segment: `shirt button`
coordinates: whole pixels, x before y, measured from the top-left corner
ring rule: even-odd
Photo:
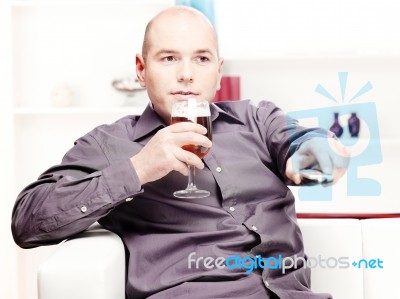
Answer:
[[[253,231],[257,231],[259,229],[254,225],[251,227]]]
[[[131,197],[127,197],[129,198],[125,198],[127,199],[124,201],[129,202],[134,198]]]
[[[235,211],[235,208],[234,207],[230,207],[229,210],[233,212]]]
[[[222,170],[222,168],[221,167],[217,167],[216,170],[219,174]]]
[[[87,212],[87,207],[86,206],[82,206],[81,209],[82,214],[83,213]]]

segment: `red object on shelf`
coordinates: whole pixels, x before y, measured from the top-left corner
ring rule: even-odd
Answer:
[[[297,213],[297,218],[303,219],[307,219],[311,218],[316,219],[322,219],[343,218],[368,219],[375,218],[400,218],[400,213],[387,213],[389,214],[381,213],[328,213]]]
[[[236,76],[223,76],[221,79],[221,86],[220,90],[218,90],[214,99],[213,102],[228,101],[236,101],[240,100],[240,77]]]

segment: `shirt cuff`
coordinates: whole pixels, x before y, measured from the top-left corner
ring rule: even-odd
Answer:
[[[102,175],[106,183],[109,195],[113,203],[117,203],[121,201],[125,201],[128,197],[132,197],[138,194],[143,192],[139,179],[136,172],[133,167],[132,162],[128,159],[123,161],[113,164],[106,168],[102,170]]]

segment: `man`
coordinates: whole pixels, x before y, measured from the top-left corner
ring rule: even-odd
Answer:
[[[155,16],[147,26],[141,54],[136,57],[137,76],[142,86],[146,87],[151,103],[141,116],[127,116],[110,125],[100,126],[78,140],[59,165],[53,166],[19,194],[13,212],[12,227],[15,243],[25,248],[56,243],[84,230],[97,221],[120,236],[127,248],[127,298],[286,298],[332,298],[327,294],[314,294],[309,289],[309,270],[304,265],[304,255],[301,234],[295,219],[294,198],[285,183],[301,183],[299,168],[316,168],[333,175],[334,182],[343,175],[348,162],[347,151],[324,130],[301,128],[272,103],[263,101],[257,108],[246,101],[212,104],[213,144],[205,135],[207,129],[195,123],[180,123],[169,126],[171,105],[177,98],[198,97],[212,101],[222,76],[223,59],[219,57],[216,32],[205,16],[193,9],[177,6],[168,9]],[[231,264],[209,264],[200,261],[230,260],[234,257],[254,259],[276,257],[297,258],[296,264],[287,271],[257,262],[259,266],[248,272],[247,264],[233,268]],[[185,186],[188,162],[198,168],[196,178],[198,185],[210,191],[210,197],[198,199],[177,199],[171,194]],[[203,161],[181,147],[186,144],[195,144],[212,148]]]

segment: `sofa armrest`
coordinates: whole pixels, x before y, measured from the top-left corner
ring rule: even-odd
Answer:
[[[316,292],[326,292],[332,294],[335,299],[364,299],[363,278],[363,271],[355,268],[351,265],[354,259],[360,259],[363,255],[361,222],[356,219],[297,219],[302,232],[304,241],[305,251],[308,256],[311,266],[311,289]]]
[[[366,261],[362,266],[364,273],[365,299],[386,298],[398,298],[399,288],[398,272],[400,263],[399,247],[400,241],[400,218],[390,218],[388,219],[368,219],[361,221],[362,225],[363,238],[364,258],[368,263]],[[375,263],[370,263],[372,259]],[[379,264],[375,262],[380,260]]]
[[[125,251],[124,246],[119,236],[96,225],[91,227],[90,229],[59,245],[53,255],[40,266],[38,273],[38,299],[125,299]]]

